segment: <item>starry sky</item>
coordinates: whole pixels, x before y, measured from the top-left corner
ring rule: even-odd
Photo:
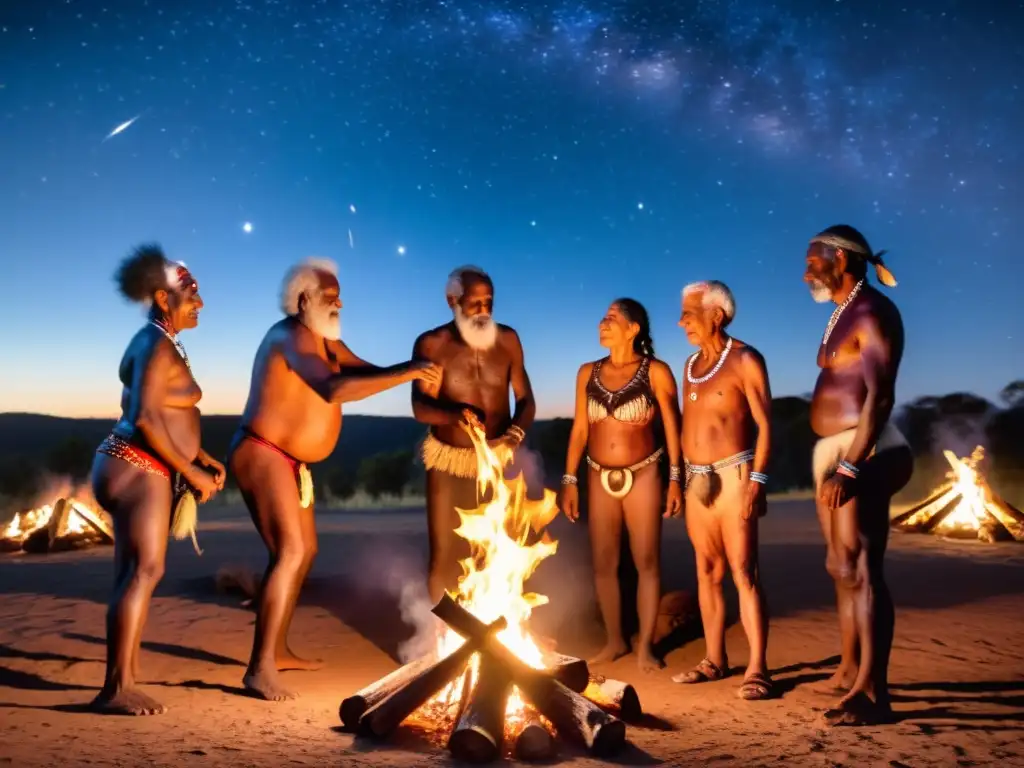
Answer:
[[[183,336],[210,413],[240,413],[245,401],[253,354],[266,328],[279,317],[276,294],[287,266],[306,255],[329,256],[341,265],[344,338],[357,354],[383,365],[407,359],[417,333],[451,319],[442,292],[449,270],[467,262],[487,268],[496,282],[495,318],[519,330],[542,416],[570,415],[576,367],[601,355],[596,326],[612,298],[629,295],[648,306],[657,352],[679,373],[689,347],[677,324],[681,286],[696,279],[719,278],[733,287],[739,308],[732,332],[766,354],[775,395],[808,393],[816,380],[815,352],[832,307],[814,304],[801,280],[808,238],[841,221],[861,228],[900,281],[892,294],[904,313],[908,339],[898,398],[970,390],[991,398],[1021,372],[1023,315],[1018,247],[1024,240],[1024,4],[1016,0],[674,0],[535,0],[48,0],[0,8],[0,245],[6,285],[0,311],[4,358],[0,410],[107,416],[118,412],[117,364],[142,314],[118,298],[111,278],[119,259],[137,242],[157,241],[194,271],[206,303],[199,329]],[[409,414],[408,387],[351,406],[350,413]]]

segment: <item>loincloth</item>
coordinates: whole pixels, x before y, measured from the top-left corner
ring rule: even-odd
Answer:
[[[814,446],[812,462],[812,470],[816,488],[820,488],[823,482],[835,473],[840,461],[844,459],[855,437],[857,428],[855,427],[830,436],[819,439]],[[903,447],[910,448],[904,434],[889,420],[883,428],[875,445],[866,458],[891,449]]]
[[[168,465],[148,451],[115,434],[111,434],[97,447],[97,452],[121,460],[146,473],[168,478],[172,484],[172,510],[170,534],[179,541],[187,536],[191,537],[194,547],[198,554],[203,554],[199,548],[196,534],[198,515],[197,502],[192,488],[180,473],[174,473]]]
[[[730,480],[734,477],[740,479],[744,472],[744,467],[754,459],[754,450],[747,450],[710,464],[698,465],[685,461],[685,485],[688,493],[693,493],[702,505],[709,508],[713,507],[722,493],[724,485],[723,478]],[[732,468],[736,468],[735,472],[724,472]]]
[[[635,473],[657,461],[664,452],[664,447],[659,447],[654,453],[642,460],[627,467],[617,468],[602,467],[587,455],[586,459],[589,466],[599,473],[602,488],[612,498],[621,499],[628,495],[632,488]]]
[[[432,433],[428,433],[422,443],[421,454],[425,466],[428,471],[434,471],[464,479],[476,479],[478,475],[478,461],[475,448],[454,446],[438,440]]]
[[[300,506],[307,509],[314,503],[314,490],[311,472],[305,463],[300,461],[273,443],[267,440],[253,431],[248,427],[243,425],[239,429],[242,439],[247,439],[268,448],[281,456],[290,466],[294,475],[299,493]]]

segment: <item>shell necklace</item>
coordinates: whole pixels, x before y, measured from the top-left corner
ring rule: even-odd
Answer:
[[[150,320],[151,324],[159,329],[174,346],[184,363],[190,374],[194,376],[190,364],[188,356],[182,343],[175,334],[170,333],[165,326],[161,322],[154,320]]]
[[[829,339],[837,323],[844,311],[859,293],[864,283],[864,279],[861,279],[854,287],[844,301],[834,310],[825,330],[821,344],[823,346],[827,345]]]
[[[705,383],[713,378],[720,370],[727,358],[732,347],[733,340],[730,336],[718,361],[711,371],[699,378],[694,378],[692,372],[694,364],[700,354],[699,352],[694,354],[688,362],[686,372],[687,381],[692,385],[697,385]],[[688,398],[692,401],[697,401],[697,395],[696,391],[691,391]]]

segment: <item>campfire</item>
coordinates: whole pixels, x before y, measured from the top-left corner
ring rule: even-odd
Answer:
[[[975,538],[989,543],[997,541],[1024,541],[1024,514],[996,494],[987,483],[978,467],[984,459],[984,448],[978,445],[970,457],[959,459],[951,450],[945,450],[944,455],[951,466],[946,482],[926,500],[894,518],[892,522],[893,527],[901,531],[926,533],[957,538]]]
[[[542,649],[527,626],[533,608],[547,603],[546,596],[524,592],[524,584],[542,561],[556,552],[557,545],[544,530],[558,513],[553,492],[546,490],[541,501],[527,500],[525,478],[504,479],[504,463],[490,448],[481,429],[469,429],[477,454],[480,498],[486,499],[476,510],[459,510],[461,524],[456,532],[470,543],[471,557],[462,562],[464,572],[454,593],[445,595],[432,610],[440,621],[437,649],[383,677],[342,702],[339,713],[345,728],[379,740],[391,734],[404,720],[415,720],[448,732],[448,748],[457,760],[482,763],[501,757],[506,747],[520,760],[548,760],[555,752],[554,735],[579,742],[596,755],[609,755],[625,744],[625,720],[641,716],[640,702],[632,685],[591,675],[584,661]]]
[[[0,551],[21,551],[38,554],[42,553],[73,550],[97,545],[113,543],[113,533],[104,513],[95,509],[87,503],[69,496],[59,498],[52,503],[18,513],[0,530]]]

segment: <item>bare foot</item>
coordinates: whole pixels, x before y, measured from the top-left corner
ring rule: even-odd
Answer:
[[[283,654],[278,655],[276,659],[276,667],[278,671],[294,670],[305,671],[315,671],[324,668],[324,663],[322,659],[306,659],[299,657],[290,651]]]
[[[846,694],[851,688],[856,678],[857,673],[857,669],[847,670],[840,668],[828,679],[812,686],[812,690],[818,693],[831,696]]]
[[[872,726],[890,723],[894,721],[894,714],[888,705],[877,703],[864,692],[854,692],[839,702],[836,708],[828,710],[824,713],[824,719],[827,724],[834,727],[841,726]]]
[[[628,654],[629,652],[629,646],[622,640],[617,642],[610,642],[605,648],[592,658],[588,660],[588,664],[599,664],[612,662]]]
[[[638,667],[642,672],[647,673],[658,671],[665,668],[665,663],[648,650],[644,651],[639,651],[637,655],[638,659]]]
[[[166,707],[151,697],[137,689],[132,687],[118,690],[110,689],[103,689],[90,704],[89,708],[96,712],[104,714],[129,715],[140,716],[162,714],[166,712]]]
[[[270,701],[284,701],[298,698],[298,694],[282,686],[279,681],[277,670],[264,668],[247,672],[243,679],[244,688],[255,696]]]

